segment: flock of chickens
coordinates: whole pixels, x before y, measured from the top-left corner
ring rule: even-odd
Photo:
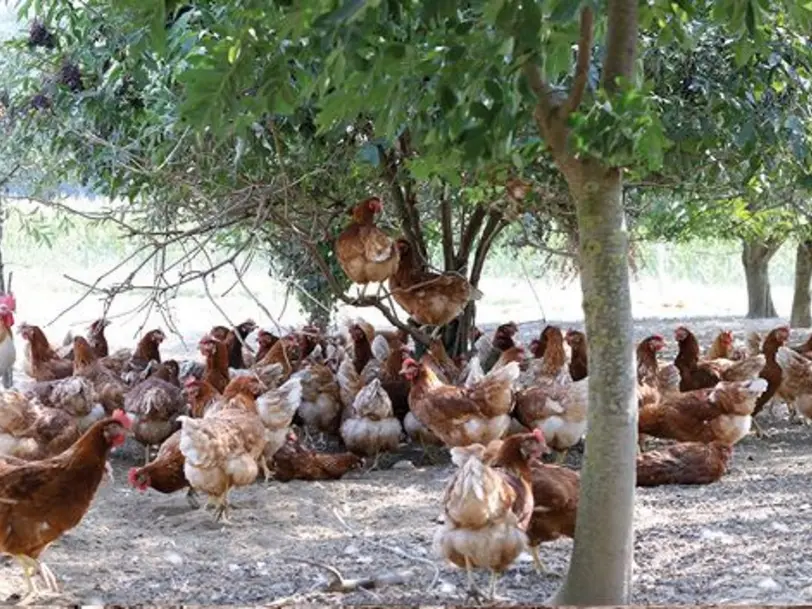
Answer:
[[[425,455],[448,448],[457,468],[445,488],[443,520],[433,544],[438,554],[468,572],[471,595],[482,596],[473,581],[473,569],[488,569],[492,574],[488,596],[493,599],[498,576],[527,549],[542,571],[539,544],[575,534],[580,474],[560,463],[571,448],[587,439],[588,383],[587,338],[582,332],[548,326],[526,348],[517,342],[518,326],[504,323],[490,337],[476,330],[471,351],[453,359],[435,337],[421,357],[415,357],[408,331],[379,331],[359,318],[348,324],[346,333],[330,335],[311,325],[278,337],[249,320],[233,328],[216,326],[198,341],[203,361],[168,361],[160,355],[165,335],[159,328],[145,333],[134,348],[110,352],[105,336],[106,320],[94,321],[87,333],[54,347],[39,327],[23,323],[18,332],[26,342],[25,370],[34,383],[0,393],[0,551],[18,559],[28,588],[23,601],[59,592],[55,576],[39,559],[46,547],[81,521],[109,467],[109,453],[131,436],[145,448],[144,465],[130,469],[127,482],[135,488],[168,494],[183,492],[194,506],[205,496],[216,520],[228,522],[230,490],[253,484],[261,474],[266,481],[339,479],[351,469],[376,466],[381,455],[398,450],[405,442],[422,448]],[[750,335],[746,346],[736,345],[731,332],[721,332],[703,357],[694,334],[682,326],[673,335],[680,349],[673,363],[657,361],[666,341],[662,336],[647,337],[637,348],[640,451],[637,458],[637,485],[708,484],[724,476],[735,444],[750,432],[752,417],[774,398],[784,400],[804,421],[812,416],[812,339],[799,347],[786,347],[790,329],[777,327],[764,338]],[[475,292],[461,276],[432,274],[421,265],[405,240],[392,241],[371,223],[381,201],[372,198],[355,207],[353,223],[338,240],[339,259],[350,277],[359,284],[389,280],[391,294],[418,325],[441,326],[456,317]],[[0,302],[0,369],[9,362],[3,357],[14,326],[13,302]],[[645,451],[645,436],[677,441],[660,449]],[[315,438],[325,438],[344,452],[315,451]],[[559,464],[540,458],[555,451]],[[255,335],[256,353],[247,343]]]

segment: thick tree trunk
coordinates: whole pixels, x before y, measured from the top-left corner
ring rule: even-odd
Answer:
[[[812,240],[806,240],[798,243],[796,251],[796,256],[794,286],[794,291],[790,322],[791,327],[802,327],[806,328],[812,326],[812,300],[810,296],[810,283],[812,279]]]
[[[580,242],[580,263],[584,313],[590,363],[588,433],[581,477],[580,496],[573,552],[566,580],[553,600],[553,604],[574,605],[621,605],[629,603],[633,552],[633,521],[636,469],[637,412],[633,333],[628,261],[628,236],[623,227],[624,210],[622,206],[620,170],[603,168],[596,164],[583,167],[584,183],[575,190]]]
[[[771,294],[769,278],[769,263],[781,244],[773,242],[767,243],[759,241],[748,241],[743,241],[742,262],[744,267],[748,297],[748,308],[747,317],[751,319],[766,318],[773,318],[778,316],[774,306]]]

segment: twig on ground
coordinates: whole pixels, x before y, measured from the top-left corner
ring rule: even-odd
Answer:
[[[327,564],[302,558],[290,558],[290,560],[322,568],[330,573],[330,578],[326,585],[320,590],[324,592],[343,593],[353,592],[359,590],[368,590],[375,589],[390,585],[399,585],[407,582],[415,576],[411,570],[402,570],[390,573],[384,573],[358,579],[345,579],[338,569]]]
[[[333,508],[332,512],[334,516],[345,529],[349,532],[352,537],[357,538],[366,543],[388,551],[404,558],[430,566],[434,571],[433,577],[427,589],[428,590],[433,589],[439,579],[440,574],[440,570],[437,564],[433,561],[410,554],[398,548],[395,548],[361,535],[361,532],[350,526],[342,516],[338,513],[337,509]]]

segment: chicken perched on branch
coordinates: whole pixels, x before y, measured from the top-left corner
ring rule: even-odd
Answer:
[[[440,328],[459,316],[469,301],[481,299],[483,294],[471,285],[464,276],[455,273],[439,274],[428,270],[418,254],[405,239],[399,239],[396,244],[400,257],[400,262],[395,273],[389,279],[389,288],[393,298],[411,317],[420,326],[434,326],[433,338],[438,337]]]
[[[486,444],[503,436],[509,427],[513,397],[512,386],[519,375],[519,365],[514,362],[490,372],[481,380],[468,387],[459,387],[442,383],[428,365],[428,358],[425,354],[419,364],[411,358],[404,361],[401,373],[412,382],[409,398],[410,409],[417,419],[448,446],[464,446],[474,443]]]
[[[107,456],[112,448],[123,444],[130,422],[124,411],[116,411],[113,416],[97,422],[69,448],[61,454],[46,460],[26,463],[0,461],[0,552],[14,556],[22,565],[29,598],[36,596],[39,591],[32,578],[38,572],[43,576],[49,592],[58,593],[58,584],[53,574],[38,558],[48,546],[81,521],[88,509],[107,467]]]
[[[528,547],[526,531],[534,512],[533,494],[531,484],[532,477],[529,462],[543,454],[544,442],[541,432],[537,430],[532,434],[517,435],[491,444],[487,448],[479,444],[452,448],[452,461],[459,468],[446,486],[443,500],[446,519],[445,523],[434,535],[434,548],[438,554],[468,572],[469,594],[479,596],[473,577],[472,568],[482,568],[491,570],[489,598],[494,599],[496,585],[499,575]]]
[[[381,212],[383,208],[381,200],[377,197],[372,197],[362,201],[352,209],[352,222],[337,238],[335,249],[337,258],[343,270],[353,283],[361,285],[360,296],[364,295],[368,283],[381,283],[390,277],[398,268],[399,254],[393,240],[374,224],[375,215]]]
[[[25,370],[26,374],[37,381],[45,381],[66,378],[73,374],[73,364],[71,360],[59,358],[51,346],[43,331],[37,326],[24,323],[20,327],[19,334],[27,341]]]

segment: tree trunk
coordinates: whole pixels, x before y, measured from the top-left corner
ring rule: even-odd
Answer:
[[[790,322],[791,327],[802,327],[806,328],[812,326],[812,300],[810,296],[810,283],[812,279],[812,239],[799,242],[797,247],[795,268],[794,291]]]
[[[633,522],[636,470],[637,411],[632,315],[629,282],[628,253],[628,236],[623,227],[624,212],[622,207],[620,170],[603,168],[596,163],[583,167],[584,184],[575,190],[580,240],[580,263],[584,313],[590,363],[589,386],[588,434],[581,476],[580,495],[574,546],[567,578],[552,602],[557,605],[625,605],[630,599],[633,550]]]
[[[773,318],[778,316],[774,306],[771,294],[769,278],[769,262],[780,246],[780,242],[745,241],[743,242],[742,259],[746,279],[748,298],[748,309],[747,318],[753,319],[766,318]]]

